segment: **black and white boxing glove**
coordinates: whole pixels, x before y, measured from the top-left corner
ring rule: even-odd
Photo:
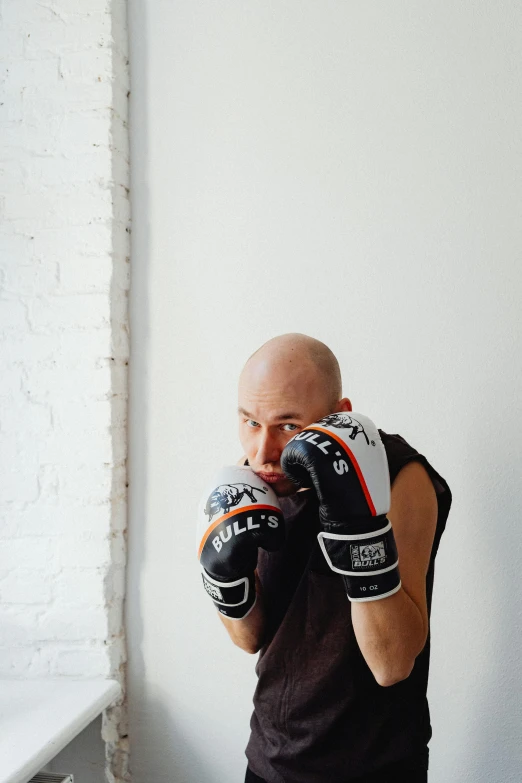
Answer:
[[[199,558],[202,569],[203,585],[220,612],[231,619],[244,619],[256,603],[255,573],[259,546],[270,552],[279,549],[283,544],[285,532],[284,520],[275,492],[248,467],[231,466],[222,469],[205,493],[199,508],[198,518]]]
[[[301,487],[314,487],[318,496],[321,531],[318,535],[320,545],[330,568],[343,576],[348,597],[352,601],[373,601],[392,595],[401,588],[397,550],[391,525],[386,516],[390,507],[390,480],[386,453],[376,426],[368,417],[356,413],[341,412],[332,414],[300,431],[284,448],[281,458],[281,466],[286,475]]]

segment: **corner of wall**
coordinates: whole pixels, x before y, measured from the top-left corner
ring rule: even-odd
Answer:
[[[129,138],[128,131],[128,107],[130,92],[128,45],[127,0],[111,0],[112,68],[111,162],[112,168],[111,192],[113,209],[112,228],[111,331],[111,425],[113,460],[113,470],[111,488],[111,564],[105,578],[105,598],[109,621],[108,640],[111,676],[120,683],[122,694],[120,702],[103,713],[102,736],[106,744],[106,778],[109,783],[125,783],[130,780],[128,727],[126,697],[126,647],[124,615],[127,521],[127,420],[129,341],[128,299],[130,279],[130,234],[131,230]]]

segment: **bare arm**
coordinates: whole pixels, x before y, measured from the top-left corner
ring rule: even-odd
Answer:
[[[383,686],[392,685],[410,675],[416,657],[424,648],[428,632],[428,616],[426,592],[426,577],[436,527],[437,513],[437,501],[435,491],[426,469],[418,462],[411,462],[401,470],[393,485],[391,495],[391,507],[388,516],[392,524],[399,555],[399,564],[402,586],[398,592],[387,598],[371,602],[352,602],[352,621],[356,637],[363,656],[379,684]]]
[[[262,595],[262,590],[257,571],[255,575],[256,583],[256,591],[257,597],[256,602],[252,609],[245,619],[238,620],[230,619],[218,612],[220,618],[234,644],[249,653],[253,654],[259,651],[261,647],[265,628],[265,620]]]

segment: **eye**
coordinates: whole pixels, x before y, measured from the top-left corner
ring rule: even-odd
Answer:
[[[299,429],[298,425],[290,423],[282,425],[283,429],[283,430],[288,432],[292,432],[298,429]],[[291,428],[289,429],[284,429],[286,428]]]
[[[259,423],[253,420],[249,419],[245,420],[245,421],[248,427],[254,428],[259,427]]]

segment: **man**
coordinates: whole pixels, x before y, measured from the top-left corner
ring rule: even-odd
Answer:
[[[371,531],[354,534],[352,509],[337,509],[334,522],[326,518],[336,502],[317,480],[320,451],[305,447],[311,443],[329,451],[306,431],[322,432],[344,445],[346,454],[362,449],[363,438],[370,444],[362,424],[352,423],[351,439],[340,440],[338,429],[325,426],[340,419],[332,413],[349,414],[352,410],[350,399],[342,397],[340,372],[336,358],[326,345],[305,335],[291,334],[271,339],[247,361],[239,383],[239,433],[245,455],[239,464],[249,466],[250,484],[230,478],[235,503],[245,503],[243,517],[227,512],[201,552],[205,586],[216,601],[221,619],[234,643],[250,653],[260,652],[250,738],[246,752],[249,764],[245,783],[349,783],[420,783],[427,780],[427,745],[431,732],[426,694],[429,658],[429,625],[434,559],[452,500],[448,485],[423,457],[398,436],[376,431],[371,444],[384,454],[390,474],[377,479],[385,496],[391,479],[391,501],[362,519]],[[340,562],[356,538],[368,541],[368,558],[383,554],[373,532],[378,526],[389,559],[380,558],[385,567],[372,571],[388,584],[369,600],[355,596],[360,584],[369,584]],[[254,516],[257,502],[264,504],[265,514]],[[254,492],[254,502],[244,494]]]

